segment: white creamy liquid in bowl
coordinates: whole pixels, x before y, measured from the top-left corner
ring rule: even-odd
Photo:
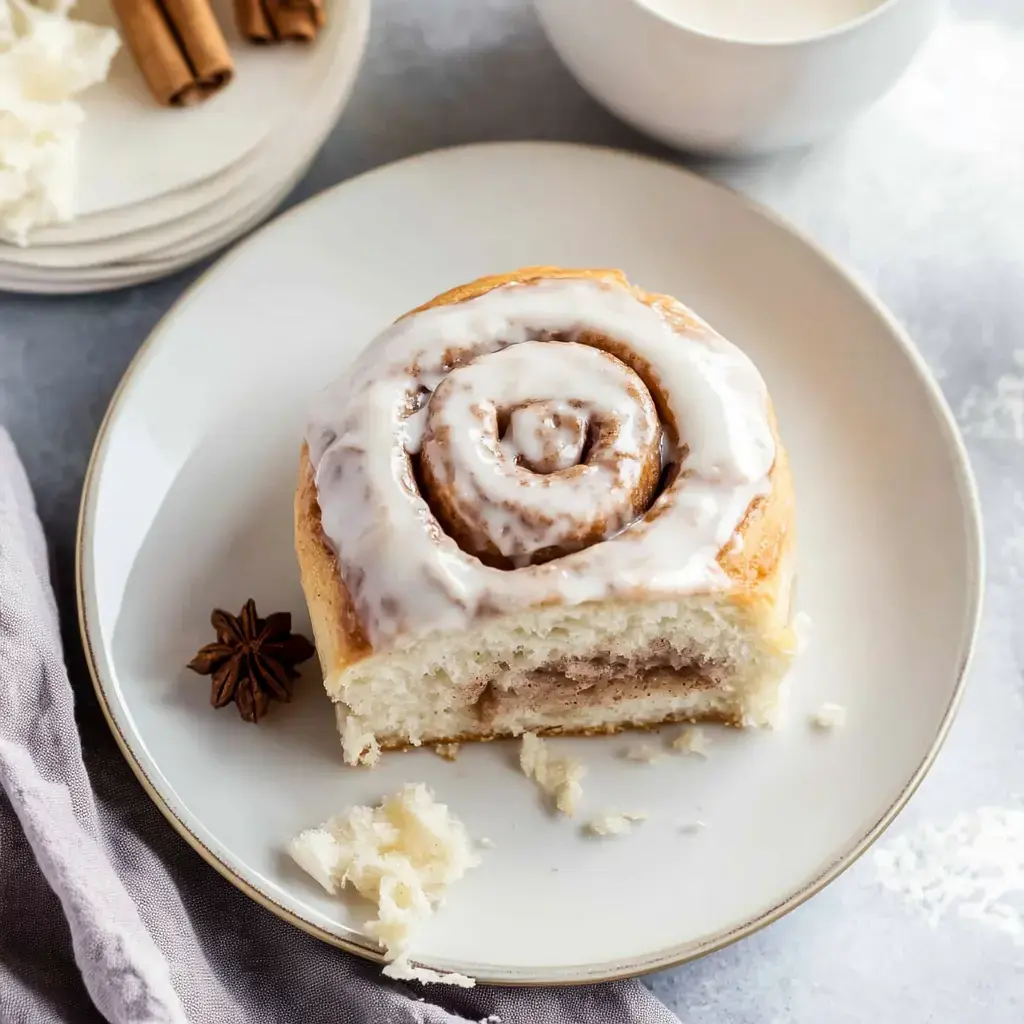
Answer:
[[[812,37],[857,19],[882,5],[887,0],[640,0],[643,5],[677,23],[704,33],[729,39],[754,42],[784,42]]]

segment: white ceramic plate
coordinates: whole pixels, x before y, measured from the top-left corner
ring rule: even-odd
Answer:
[[[286,117],[244,157],[218,173],[191,186],[178,188],[145,201],[128,204],[37,231],[27,249],[0,243],[0,264],[71,268],[139,258],[148,255],[152,249],[181,242],[205,227],[209,228],[231,213],[265,196],[300,165],[308,164],[337,120],[350,93],[363,55],[369,24],[369,0],[345,0],[333,9],[334,30],[319,41],[315,57],[319,71],[308,95],[302,101],[302,118]],[[83,187],[101,168],[82,163]],[[133,144],[126,133],[120,147]],[[114,172],[122,165],[118,155]]]
[[[350,0],[348,8],[356,19],[338,47],[329,82],[325,83],[324,96],[335,104],[319,121],[309,116],[286,126],[278,137],[260,147],[250,166],[258,174],[242,177],[229,195],[205,207],[202,213],[184,217],[167,226],[131,233],[99,243],[22,249],[0,246],[0,290],[44,294],[76,294],[109,290],[144,283],[177,271],[220,249],[255,226],[279,204],[303,176],[348,100],[365,43],[369,12],[361,0]],[[302,163],[294,165],[296,150],[302,154]],[[21,258],[18,263],[8,258],[13,255]]]
[[[331,93],[332,106],[320,114],[319,120],[304,119],[293,122],[258,150],[249,174],[238,179],[234,187],[219,199],[191,213],[163,224],[94,242],[52,246],[33,245],[29,247],[0,246],[0,275],[14,267],[45,280],[54,272],[100,269],[111,264],[129,265],[138,261],[159,259],[170,253],[186,256],[209,242],[231,236],[233,224],[244,219],[252,208],[266,205],[267,197],[280,194],[284,183],[294,183],[308,168],[340,114],[354,79],[353,71]]]
[[[231,0],[214,0],[213,6],[235,63],[235,77],[230,86],[207,102],[190,109],[162,109],[153,100],[126,47],[117,54],[108,80],[82,96],[87,119],[81,145],[80,214],[89,215],[153,199],[166,193],[194,185],[244,159],[281,124],[303,110],[316,91],[337,44],[349,22],[351,0],[331,0],[326,28],[313,45],[257,46],[242,39],[235,29]],[[76,15],[103,25],[118,23],[106,0],[79,0]]]
[[[503,144],[443,151],[390,166],[342,185],[283,217],[238,248],[194,287],[154,333],[125,377],[101,431],[83,498],[78,550],[82,625],[100,696],[127,757],[176,828],[222,873],[274,911],[330,941],[372,954],[364,929],[369,909],[358,899],[328,897],[283,852],[291,836],[354,803],[375,800],[407,781],[424,780],[463,818],[472,834],[495,842],[419,939],[419,959],[502,983],[588,981],[650,970],[706,953],[778,917],[841,872],[890,821],[929,766],[954,713],[977,621],[981,556],[977,503],[965,456],[948,410],[916,351],[882,307],[817,250],[744,200],[670,166],[614,152],[545,144]],[[578,821],[550,816],[517,766],[514,743],[469,746],[453,765],[426,751],[386,756],[376,772],[342,768],[332,718],[313,668],[295,700],[255,727],[208,706],[208,682],[182,667],[209,635],[208,613],[215,606],[237,609],[251,595],[263,611],[291,609],[299,629],[309,629],[292,552],[291,500],[304,413],[310,395],[346,367],[378,328],[455,282],[529,263],[618,266],[647,288],[676,294],[749,351],[765,373],[791,455],[799,498],[801,607],[814,618],[811,646],[793,674],[786,727],[758,734],[712,729],[711,756],[637,765],[619,758],[628,737],[555,741],[590,765]],[[651,815],[632,835],[610,840],[585,839],[579,822],[613,806]],[[812,731],[807,716],[827,700],[848,707],[848,726],[834,735]],[[699,817],[707,826],[695,835],[680,828]]]
[[[50,278],[57,280],[61,271],[70,274],[102,270],[113,265],[130,266],[141,260],[160,259],[168,249],[184,256],[200,249],[205,242],[230,236],[232,224],[244,218],[255,205],[264,205],[268,196],[279,194],[284,182],[296,180],[312,161],[330,130],[333,120],[320,125],[316,138],[299,140],[292,135],[282,137],[272,153],[276,159],[265,161],[267,173],[249,178],[222,200],[170,223],[97,242],[49,247],[33,246],[26,248],[7,246],[0,248],[0,277],[9,271],[34,276],[43,281]]]
[[[16,267],[0,268],[0,289],[20,293],[51,294],[78,294],[112,290],[152,281],[182,269],[219,250],[258,225],[281,203],[306,172],[308,165],[296,169],[293,175],[270,192],[234,215],[218,228],[192,240],[182,249],[170,249],[130,263],[116,263],[92,267],[45,269]]]
[[[185,251],[171,250],[129,263],[70,269],[0,268],[0,290],[32,294],[80,294],[114,290],[152,281],[182,269],[217,251],[256,226],[272,212],[298,182],[308,167],[302,166],[292,177],[203,237],[191,240]]]

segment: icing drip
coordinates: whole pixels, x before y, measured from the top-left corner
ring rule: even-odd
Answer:
[[[420,311],[388,328],[359,358],[349,375],[321,393],[306,432],[325,534],[337,553],[342,574],[368,637],[376,649],[402,645],[435,630],[465,629],[477,615],[520,611],[547,601],[569,604],[642,594],[673,595],[717,588],[728,582],[716,559],[756,497],[766,494],[775,451],[763,382],[748,358],[696,318],[670,319],[619,284],[585,279],[563,279],[502,286],[476,298]]]

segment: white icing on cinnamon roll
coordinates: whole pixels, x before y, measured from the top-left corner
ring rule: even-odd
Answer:
[[[505,568],[520,567],[564,555],[617,534],[649,509],[661,473],[660,426],[655,405],[642,381],[626,364],[598,349],[575,343],[528,341],[505,349],[452,371],[433,393],[428,408],[426,430],[421,449],[423,486],[442,524],[463,550]]]
[[[618,596],[690,593],[729,585],[716,559],[757,497],[768,494],[775,451],[762,378],[746,356],[694,317],[684,324],[611,281],[569,278],[502,285],[481,296],[415,313],[384,331],[343,378],[319,396],[306,433],[325,535],[337,554],[342,575],[370,643],[376,648],[397,647],[435,630],[463,629],[478,615],[521,611],[548,602],[572,604]]]

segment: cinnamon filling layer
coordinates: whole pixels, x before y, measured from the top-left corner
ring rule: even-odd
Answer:
[[[645,651],[626,657],[606,654],[582,658],[565,658],[544,667],[504,679],[504,686],[491,682],[484,687],[476,704],[481,722],[490,723],[499,715],[529,710],[553,712],[582,707],[611,706],[620,702],[663,693],[667,684],[679,692],[710,689],[721,686],[729,676],[729,666],[720,662],[714,662],[686,650],[678,650],[662,642]]]

